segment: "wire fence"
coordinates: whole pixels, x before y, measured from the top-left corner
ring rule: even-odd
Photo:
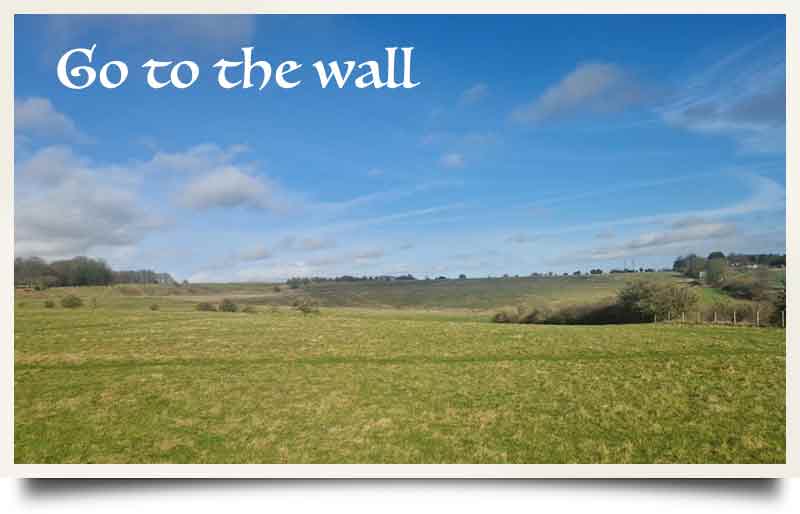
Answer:
[[[735,311],[721,312],[716,311],[688,313],[684,312],[674,314],[669,312],[665,317],[653,316],[653,323],[688,324],[697,325],[702,324],[749,327],[777,327],[786,329],[786,311],[772,312],[768,315],[758,310]]]

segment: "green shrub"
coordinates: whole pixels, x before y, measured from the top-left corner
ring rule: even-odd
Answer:
[[[492,320],[499,323],[532,323],[555,324],[592,325],[651,322],[655,318],[666,319],[669,314],[676,318],[683,312],[690,312],[699,300],[698,295],[692,290],[685,286],[646,281],[636,281],[625,286],[620,292],[617,298],[611,298],[592,303],[567,305],[551,310],[528,308],[521,306],[515,310],[506,310],[496,313]]]
[[[658,319],[666,319],[670,314],[674,317],[684,312],[691,312],[699,302],[699,296],[695,291],[688,287],[680,285],[639,280],[627,284],[619,293],[617,301],[621,307],[621,313],[626,313],[639,318],[638,321],[652,320],[655,316]]]
[[[61,303],[62,307],[67,308],[78,308],[83,306],[83,302],[78,296],[71,294],[65,296],[61,299]]]
[[[239,306],[230,299],[224,299],[220,302],[218,310],[222,312],[239,312]]]
[[[158,311],[160,308],[158,304],[151,304],[149,307],[150,310],[153,311]]]
[[[54,308],[55,306],[55,302],[51,300],[46,300],[44,303],[44,307],[47,308]]]
[[[201,302],[196,305],[196,310],[201,311],[215,311],[217,310],[215,306],[211,303],[207,302]]]
[[[768,290],[766,282],[750,277],[737,277],[729,280],[722,284],[721,289],[731,296],[735,298],[751,300],[757,300],[764,299]]]
[[[496,323],[517,323],[518,321],[517,313],[507,310],[502,311],[498,312],[492,317],[492,321]]]

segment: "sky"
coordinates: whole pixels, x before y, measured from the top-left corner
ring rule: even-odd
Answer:
[[[670,267],[676,256],[694,252],[785,253],[785,17],[768,15],[394,16],[116,16],[16,15],[15,20],[15,253],[49,260],[82,255],[105,259],[114,269],[149,268],[191,281],[273,281],[295,276],[411,274],[418,276],[490,276],[629,267]],[[311,63],[330,60],[385,63],[385,47],[412,47],[412,88],[321,88]],[[220,59],[241,60],[243,47],[253,47],[253,57],[275,64],[292,59],[304,65],[294,75],[304,81],[297,88],[220,88],[212,65]],[[56,75],[57,60],[69,49],[95,45],[94,67],[115,59],[129,64],[129,78],[117,89],[63,87]],[[152,58],[163,61],[194,60],[200,68],[199,80],[189,88],[148,88],[142,64]]]

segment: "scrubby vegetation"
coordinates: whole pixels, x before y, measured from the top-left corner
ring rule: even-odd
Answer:
[[[70,294],[63,297],[60,302],[62,307],[71,309],[80,307],[84,304],[80,297]]]
[[[160,308],[161,307],[157,304],[151,304],[149,308],[152,311],[158,311]]]
[[[54,308],[55,306],[55,302],[51,300],[46,300],[44,303],[45,308]]]
[[[503,323],[585,324],[608,324],[639,323],[660,318],[664,319],[673,314],[692,311],[699,301],[699,295],[688,286],[672,283],[638,280],[628,284],[618,293],[617,297],[590,303],[573,304],[550,309],[518,307],[513,311],[502,311],[493,316],[493,321]]]
[[[220,302],[218,309],[221,312],[239,312],[239,305],[234,302],[230,299],[226,298]]]

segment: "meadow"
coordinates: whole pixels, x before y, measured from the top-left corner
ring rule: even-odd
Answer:
[[[625,276],[584,278],[421,281],[410,283],[324,283],[297,290],[266,284],[210,284],[179,288],[163,286],[124,286],[18,291],[15,300],[15,463],[780,463],[785,461],[785,333],[782,329],[660,323],[606,326],[571,326],[490,324],[490,309],[519,302],[564,302],[607,297],[624,284]],[[198,312],[197,301],[218,301],[224,296],[254,307],[254,313]],[[322,306],[319,313],[305,315],[289,306],[300,294],[316,297]],[[83,308],[63,309],[57,300],[70,292],[84,298]],[[665,273],[659,279],[678,280]]]

